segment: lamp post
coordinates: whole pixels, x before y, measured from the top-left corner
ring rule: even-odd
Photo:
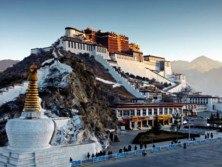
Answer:
[[[188,131],[189,135],[189,141],[190,139],[190,118],[188,118],[189,126],[189,133]]]

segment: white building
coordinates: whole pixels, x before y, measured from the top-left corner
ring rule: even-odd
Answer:
[[[205,104],[206,106],[206,110],[209,111],[215,111],[215,104],[218,104],[218,97],[214,97],[209,95],[190,95],[186,98],[186,102],[189,103],[201,104]]]
[[[183,104],[171,103],[151,103],[147,104],[145,103],[141,104],[137,103],[124,103],[120,104],[117,104],[112,107],[116,114],[117,119],[121,122],[124,122],[126,126],[130,129],[138,129],[147,128],[147,126],[153,126],[156,117],[158,114],[158,121],[163,125],[169,125],[174,121],[172,117],[172,115],[177,113],[183,117]]]
[[[70,52],[78,54],[80,53],[84,54],[86,53],[92,56],[100,55],[104,57],[104,59],[109,59],[109,51],[108,53],[107,48],[101,45],[95,44],[88,41],[85,41],[81,39],[69,37],[63,36],[65,37],[61,37],[59,43],[59,47],[61,47],[65,50],[68,51],[72,51]]]

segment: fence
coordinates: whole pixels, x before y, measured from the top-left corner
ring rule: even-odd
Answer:
[[[137,155],[142,155],[144,151],[144,149],[140,149],[142,150],[138,150],[127,152],[119,153],[108,155],[103,156],[95,157],[91,159],[80,161],[82,160],[76,161],[74,161],[71,163],[72,167],[77,166],[85,165],[89,163],[94,163],[101,162],[114,159],[128,158],[133,157]],[[204,144],[213,142],[222,141],[222,137],[217,137],[219,138],[214,138],[202,140],[194,141],[187,141],[179,143],[166,145],[151,148],[147,148],[146,151],[148,153],[153,153],[163,151],[172,150],[178,148],[189,146]]]

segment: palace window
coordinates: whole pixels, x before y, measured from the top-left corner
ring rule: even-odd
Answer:
[[[85,50],[85,44],[83,44],[83,50]]]
[[[159,114],[162,115],[163,115],[163,108],[160,108],[159,110]]]
[[[71,42],[71,46],[73,49],[73,42]]]
[[[118,110],[118,115],[117,113],[118,117],[120,117],[122,116],[122,110]]]
[[[152,109],[149,109],[149,115],[152,115]]]
[[[169,108],[169,114],[172,114],[173,112],[172,108]]]
[[[130,110],[131,112],[131,116],[132,116],[136,115],[134,114],[134,110]]]
[[[70,41],[68,41],[68,46],[70,49]]]
[[[142,115],[140,114],[140,110],[137,110],[137,116],[138,116]]]
[[[143,109],[143,116],[146,116],[146,109]]]
[[[154,115],[157,115],[157,109],[154,109]]]
[[[76,50],[76,42],[74,42],[74,47]]]
[[[129,116],[129,110],[124,110],[123,113],[124,116]]]
[[[164,114],[167,115],[168,113],[168,112],[167,108],[164,108]]]

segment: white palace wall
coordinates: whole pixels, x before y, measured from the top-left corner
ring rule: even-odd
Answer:
[[[144,98],[144,94],[143,96],[142,93],[138,92],[140,91],[136,89],[128,82],[128,80],[124,78],[116,71],[115,71],[113,67],[111,67],[107,61],[108,60],[106,60],[102,57],[104,56],[98,55],[94,57],[96,58],[95,59],[99,62],[106,68],[108,69],[110,74],[113,76],[116,81],[124,86],[128,92],[129,92],[133,95],[138,98]]]
[[[127,72],[132,74],[136,76],[137,75],[141,77],[153,78],[157,80],[156,81],[165,83],[165,82],[169,83],[174,84],[174,83],[160,75],[157,74],[146,68],[146,65],[142,62],[134,61],[130,60],[120,59],[117,58],[116,60],[118,65],[121,69],[123,71],[126,73]]]
[[[72,47],[72,46],[71,44],[69,48],[69,41],[64,41],[60,40],[59,48],[60,47],[61,47],[65,50],[67,51],[71,51],[71,52],[76,54],[83,53],[81,54],[88,53],[91,57],[91,55],[96,56],[98,54],[102,55],[105,59],[110,59],[109,57],[109,53],[106,48],[94,45],[93,45],[82,43],[82,47],[81,48],[83,49],[79,49],[77,45],[76,48]],[[87,49],[87,45],[91,47],[93,48],[91,50]]]

